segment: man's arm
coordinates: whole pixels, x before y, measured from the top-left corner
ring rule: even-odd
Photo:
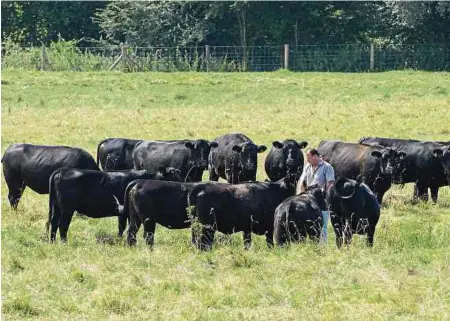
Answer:
[[[335,175],[333,167],[330,165],[328,165],[327,168],[325,175],[326,181],[326,189],[327,191],[334,185],[335,181]]]
[[[297,184],[296,189],[296,195],[300,194],[304,192],[305,192],[306,188],[306,167],[307,169],[306,165],[303,170],[302,174]]]

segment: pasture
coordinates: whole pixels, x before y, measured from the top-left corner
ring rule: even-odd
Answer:
[[[272,250],[267,249],[263,237],[253,236],[253,247],[248,252],[243,249],[242,233],[220,238],[210,253],[200,253],[190,243],[190,230],[172,231],[157,226],[154,251],[150,252],[146,247],[140,230],[137,247],[131,249],[124,245],[125,239],[116,238],[117,218],[91,219],[75,216],[70,227],[68,244],[49,244],[43,231],[48,213],[48,196],[26,190],[16,213],[9,206],[5,181],[2,177],[2,313],[5,320],[70,320],[434,320],[450,320],[450,192],[448,186],[441,189],[438,204],[411,205],[412,186],[394,187],[387,193],[375,237],[375,248],[366,248],[361,238],[355,236],[352,248],[336,250],[332,229],[327,247],[307,244]],[[338,139],[354,142],[363,136],[448,140],[450,135],[450,74],[406,71],[368,74],[306,73],[275,72],[271,73],[93,73],[4,71],[2,75],[2,154],[12,142],[77,146],[85,149],[95,157],[97,144],[104,137],[118,137],[152,139],[213,138],[232,131],[242,131],[256,143],[268,146],[275,140],[290,138],[308,141],[313,148],[323,139]],[[259,155],[258,180],[265,180],[264,163],[267,152]]]

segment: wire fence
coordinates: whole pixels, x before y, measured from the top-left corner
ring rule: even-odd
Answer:
[[[2,69],[33,69],[53,71],[86,71],[117,70],[131,72],[160,71],[164,72],[177,71],[208,71],[217,72],[272,71],[284,68],[294,71],[329,72],[358,72],[412,69],[436,71],[450,71],[450,44],[390,45],[383,46],[366,44],[312,45],[291,46],[287,45],[271,46],[208,46],[186,47],[129,47],[125,46],[77,47],[68,42],[56,42],[47,47],[22,47],[14,45],[2,45]]]

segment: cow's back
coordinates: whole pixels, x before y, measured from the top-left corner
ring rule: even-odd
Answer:
[[[366,168],[370,168],[376,160],[370,154],[375,149],[365,145],[349,143],[338,141],[322,141],[319,145],[318,150],[320,155],[322,155],[323,159],[332,165],[336,173],[336,177],[345,177],[354,179]]]
[[[185,169],[188,165],[187,163],[190,158],[190,150],[184,144],[188,141],[181,140],[179,141],[144,141],[140,143],[134,148],[133,155],[134,168],[139,170],[144,169],[155,174],[159,167],[173,167],[180,170],[185,177]]]
[[[433,168],[432,157],[432,153],[434,149],[441,148],[445,145],[436,142],[402,139],[395,139],[372,137],[363,138],[358,142],[365,144],[377,144],[385,147],[389,147],[406,153],[405,170],[404,175],[405,179],[405,183],[414,182],[418,179],[422,179],[429,180],[426,178],[435,175],[441,176],[441,172],[440,168]]]
[[[26,186],[41,194],[48,193],[48,186],[49,178],[53,171],[62,167],[97,170],[98,168],[94,159],[89,153],[79,148],[75,148],[64,146],[45,146],[26,144],[14,144],[8,148],[3,158],[5,170],[11,170],[16,171]]]

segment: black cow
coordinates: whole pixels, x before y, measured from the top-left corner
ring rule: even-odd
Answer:
[[[399,152],[393,149],[379,146],[373,146],[335,141],[322,141],[319,145],[318,150],[324,159],[332,165],[335,171],[336,177],[355,179],[361,180],[368,185],[371,190],[377,195],[378,202],[381,204],[384,195],[391,186],[392,182],[401,182],[404,168],[404,162],[406,155],[404,151]]]
[[[265,170],[267,175],[271,181],[277,181],[287,175],[288,172],[291,175],[295,175],[296,181],[299,179],[303,170],[304,162],[304,157],[301,149],[305,148],[308,144],[307,142],[297,142],[294,140],[289,139],[284,141],[275,141],[272,143],[272,147],[267,156],[265,162]]]
[[[211,249],[216,231],[226,234],[230,234],[242,231],[245,247],[249,248],[251,244],[251,234],[265,235],[267,244],[270,248],[273,244],[274,210],[285,199],[294,194],[295,184],[291,177],[287,177],[275,182],[256,182],[235,184],[208,182],[198,183],[189,194],[189,205],[194,207],[191,212],[192,217],[200,223],[201,229],[192,229],[192,241],[199,249],[206,250]]]
[[[450,185],[450,145],[446,145],[435,142],[401,139],[377,138],[366,137],[359,140],[360,143],[369,144],[376,144],[405,151],[407,154],[404,173],[403,177],[403,181],[397,183],[415,183],[414,199],[428,200],[428,188],[430,189],[432,199],[435,203],[438,198],[438,193],[439,187]]]
[[[255,145],[250,138],[241,133],[231,133],[216,138],[213,142],[218,143],[217,147],[212,149],[209,158],[209,179],[212,181],[218,181],[219,177],[226,179],[229,183],[233,184],[245,181],[256,181],[257,165],[257,154],[263,152],[267,149],[265,145]]]
[[[369,246],[373,246],[375,230],[380,216],[380,206],[375,196],[366,184],[349,179],[343,178],[339,178],[333,186],[328,190],[326,199],[328,204],[331,220],[336,236],[336,244],[339,249],[342,245],[344,241],[346,245],[351,244],[352,234],[367,234],[367,242]]]
[[[191,221],[189,218],[187,210],[188,205],[187,200],[188,193],[197,183],[186,183],[168,182],[149,180],[136,180],[128,185],[125,194],[125,199],[123,215],[129,217],[129,225],[127,241],[130,246],[136,245],[136,235],[141,225],[144,224],[144,238],[148,246],[153,247],[156,223],[160,224],[169,229],[183,229],[191,226]]]
[[[66,242],[68,229],[72,218],[75,211],[90,217],[95,218],[118,216],[119,236],[122,236],[126,226],[127,216],[122,214],[122,207],[124,203],[124,198],[125,190],[129,183],[135,180],[140,179],[173,180],[181,180],[178,170],[171,168],[161,168],[159,172],[155,175],[144,171],[128,171],[106,172],[65,168],[61,168],[52,173],[49,182],[50,187],[49,200],[49,218],[47,224],[47,232],[51,224],[50,238],[52,242],[56,239],[56,233],[59,227],[61,241]]]
[[[12,144],[6,150],[2,158],[4,176],[9,190],[8,198],[12,207],[16,210],[24,190],[27,186],[39,194],[47,194],[49,191],[49,179],[52,172],[59,168],[63,167],[98,170],[97,164],[92,156],[83,149],[64,146],[47,146],[27,144]]]
[[[211,148],[217,147],[217,143],[201,139],[196,140],[184,140],[162,141],[143,141],[135,146],[133,153],[134,168],[139,170],[144,169],[153,173],[160,167],[172,167],[180,170],[182,178],[186,181],[197,182],[202,180],[203,171],[207,169],[208,161],[208,157]]]
[[[104,171],[117,170],[122,170],[133,169],[133,159],[132,155],[134,148],[136,144],[143,140],[128,139],[124,138],[107,138],[99,143],[97,147],[97,163],[99,167],[101,166]]]
[[[300,242],[305,241],[307,236],[316,242],[319,242],[321,232],[323,224],[323,220],[321,208],[326,207],[324,194],[320,188],[313,188],[301,194],[289,197],[282,202],[275,210],[274,229],[274,237],[277,245],[281,246],[288,242]]]

